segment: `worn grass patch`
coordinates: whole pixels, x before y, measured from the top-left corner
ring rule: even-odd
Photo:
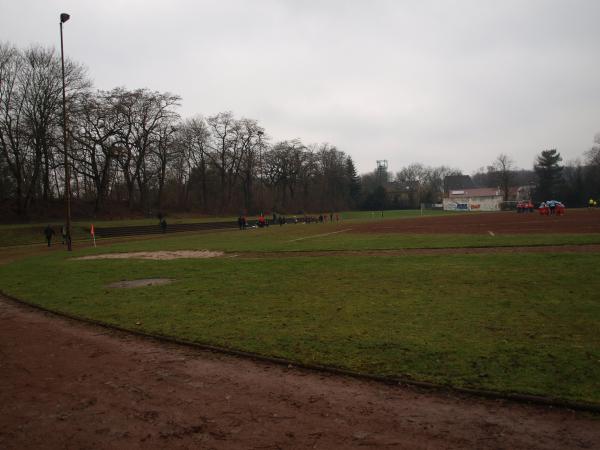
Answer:
[[[49,308],[130,328],[310,363],[324,364],[372,374],[404,376],[445,384],[527,393],[600,403],[600,254],[447,255],[443,256],[278,258],[151,261],[101,260],[79,261],[57,254],[28,259],[0,267],[0,285],[5,292]],[[169,285],[122,290],[106,289],[108,283],[143,278],[172,278],[178,281]],[[162,239],[154,242],[153,250],[190,245],[192,237],[180,240]],[[241,241],[232,242],[233,233],[218,233],[233,248],[245,247]],[[150,246],[150,242],[119,246],[121,250]],[[254,235],[246,234],[243,239],[252,241]],[[213,248],[203,241],[198,247]]]

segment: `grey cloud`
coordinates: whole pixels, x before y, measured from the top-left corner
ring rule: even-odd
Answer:
[[[63,9],[73,16],[65,26],[67,55],[87,65],[98,88],[107,89],[117,86],[144,87],[177,93],[183,97],[183,115],[210,114],[226,110],[259,120],[274,140],[298,137],[306,142],[327,141],[353,156],[360,171],[372,170],[376,159],[388,159],[393,170],[414,161],[455,166],[468,172],[488,164],[501,152],[511,154],[521,167],[530,167],[537,152],[556,146],[567,160],[578,157],[591,146],[594,134],[600,130],[600,90],[596,76],[600,71],[600,2],[592,0],[504,1],[481,0],[433,1],[215,1],[86,1],[0,0],[0,38],[24,46],[34,42],[58,46],[58,15]]]

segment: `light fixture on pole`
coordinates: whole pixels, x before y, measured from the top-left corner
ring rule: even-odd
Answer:
[[[70,200],[71,196],[70,181],[70,171],[68,162],[67,137],[66,95],[65,88],[65,71],[64,60],[63,37],[63,23],[70,19],[70,15],[66,13],[60,13],[60,28],[61,50],[62,80],[63,113],[63,134],[64,156],[65,186],[66,219],[66,230],[68,251],[72,251],[71,232],[71,213]]]

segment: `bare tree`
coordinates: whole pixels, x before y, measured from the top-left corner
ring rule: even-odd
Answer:
[[[6,44],[0,44],[0,150],[3,155],[10,173],[14,179],[15,185],[17,208],[20,214],[28,208],[23,194],[27,188],[28,181],[31,177],[29,172],[30,160],[26,139],[26,130],[23,104],[24,100],[24,92],[29,87],[23,84],[22,69],[25,62],[23,57],[17,48]]]
[[[594,137],[594,146],[585,152],[586,161],[588,165],[600,168],[600,133],[597,133]]]
[[[158,162],[157,173],[158,182],[157,205],[159,212],[162,208],[163,192],[168,169],[171,165],[172,161],[176,160],[180,149],[176,144],[174,136],[176,131],[175,122],[175,117],[171,117],[171,120],[166,120],[158,127],[156,144],[152,147],[152,153]]]
[[[503,197],[504,201],[508,201],[510,189],[513,178],[514,165],[514,161],[508,155],[504,154],[500,154],[493,163],[492,167],[498,181],[499,186],[503,193]]]
[[[134,206],[134,190],[137,185],[139,196],[139,204],[144,210],[148,208],[147,196],[150,182],[157,177],[158,171],[155,159],[153,162],[151,151],[158,145],[160,128],[175,123],[179,117],[174,109],[179,103],[180,97],[169,93],[162,93],[141,89],[133,91],[127,91],[123,89],[115,89],[112,94],[119,96],[120,100],[118,106],[119,113],[124,124],[119,133],[118,145],[122,148],[118,161],[127,186],[130,207]]]
[[[36,165],[35,169],[36,173],[41,173],[41,184],[42,198],[45,202],[52,196],[51,181],[51,172],[60,166],[62,170],[61,162],[55,162],[54,154],[60,153],[62,120],[60,114],[62,102],[62,82],[61,63],[54,50],[41,47],[32,47],[24,52],[24,76],[28,79],[24,82],[30,87],[25,91],[24,108],[30,139],[30,144],[35,156]],[[74,98],[86,90],[90,85],[85,68],[77,63],[67,60],[65,64],[65,86],[68,94],[67,104],[72,103]],[[37,164],[42,164],[38,169]]]
[[[288,193],[293,202],[297,186],[300,180],[305,160],[306,148],[298,139],[288,141],[283,141],[275,144],[265,155],[265,173],[268,179],[275,190],[274,198],[279,209],[284,210],[288,209]]]
[[[123,124],[122,118],[118,113],[117,109],[119,98],[110,92],[99,92],[95,94],[90,93],[81,96],[72,108],[72,116],[74,121],[73,134],[73,152],[74,168],[76,173],[92,180],[94,187],[94,210],[98,213],[106,198],[111,180],[115,175],[117,157],[119,153],[117,145],[118,136]]]
[[[200,115],[186,120],[181,124],[177,136],[177,141],[183,150],[179,154],[178,167],[178,178],[184,190],[184,198],[187,202],[188,190],[188,182],[193,171],[199,174],[201,191],[200,196],[203,208],[206,209],[208,205],[208,191],[207,180],[208,158],[208,142],[210,137],[210,133],[207,125],[204,119]]]
[[[244,206],[245,210],[250,210],[254,209],[254,182],[258,177],[259,170],[262,170],[259,159],[262,151],[262,146],[266,145],[267,138],[264,135],[264,129],[259,126],[256,121],[248,119],[243,119],[239,121],[238,134],[241,144],[242,149],[241,154],[241,162],[240,179],[242,186]],[[259,206],[264,207],[261,203]]]
[[[208,143],[209,152],[207,154],[211,164],[217,171],[219,180],[220,212],[224,212],[230,207],[234,188],[241,176],[242,164],[247,153],[255,149],[258,138],[258,132],[262,130],[255,122],[247,119],[236,120],[231,112],[224,112],[208,118],[207,123],[210,133],[210,139]]]
[[[396,174],[396,183],[402,190],[408,193],[409,206],[412,208],[418,208],[422,200],[422,192],[427,179],[428,171],[426,167],[419,163],[412,163],[404,168]]]

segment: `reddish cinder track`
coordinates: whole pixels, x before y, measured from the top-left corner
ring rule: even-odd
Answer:
[[[560,409],[525,405],[387,385],[227,356],[159,342],[61,318],[0,298],[0,449],[45,448],[128,448],[276,449],[317,448],[409,448],[413,449],[470,448],[543,449],[592,448],[600,441],[600,419],[596,416]]]
[[[495,234],[523,234],[582,233],[600,233],[600,210],[568,210],[564,216],[542,216],[537,213],[525,213],[519,214],[515,212],[480,213],[456,213],[451,215],[426,217],[410,219],[392,219],[361,223],[352,227],[352,233],[393,233],[434,234],[487,234],[491,232]]]

